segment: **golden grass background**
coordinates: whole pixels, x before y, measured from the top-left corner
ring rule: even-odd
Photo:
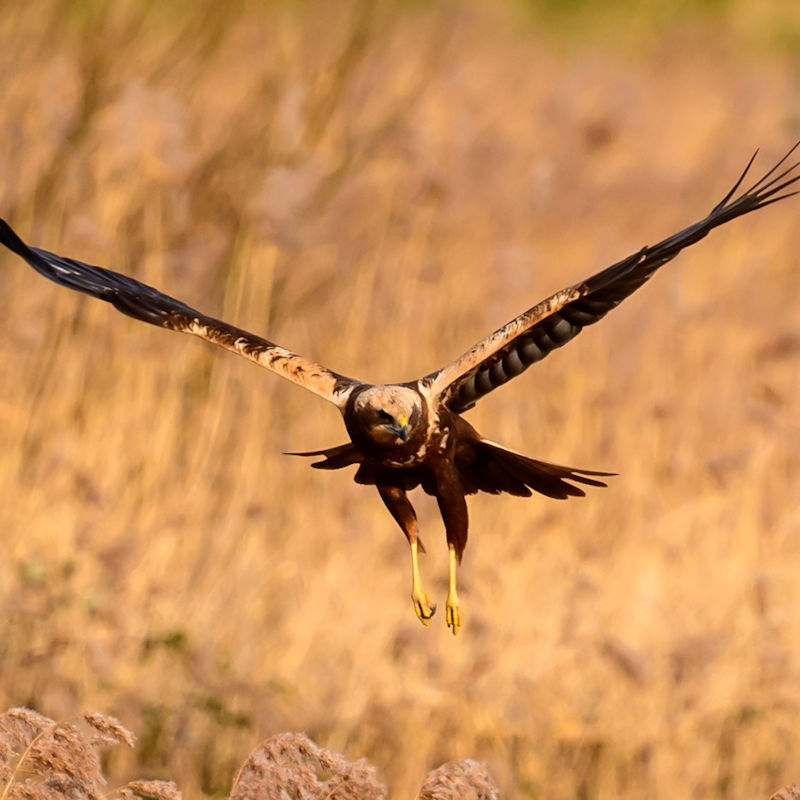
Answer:
[[[316,398],[220,350],[128,320],[106,305],[53,286],[7,253],[0,269],[0,707],[27,704],[56,719],[99,707],[137,731],[140,746],[105,765],[111,778],[173,778],[188,797],[226,795],[235,771],[258,740],[281,730],[306,731],[318,744],[374,763],[397,798],[412,796],[429,770],[450,758],[485,760],[506,798],[760,798],[798,777],[800,686],[800,427],[799,201],[789,201],[717,232],[684,255],[598,326],[480,404],[468,417],[486,436],[547,460],[621,472],[608,488],[579,501],[472,497],[471,536],[462,571],[463,635],[453,640],[439,614],[425,630],[411,612],[406,542],[373,491],[280,454],[344,442],[339,414]],[[781,3],[664,4],[657,18],[637,3],[580,4],[563,16],[555,4],[90,2],[3,4],[0,16],[0,210],[31,243],[127,273],[349,375],[373,381],[407,380],[436,368],[540,298],[700,218],[727,190],[756,145],[765,168],[799,136],[798,14]],[[428,554],[423,575],[443,608],[447,559],[441,522],[430,498],[417,498]]]

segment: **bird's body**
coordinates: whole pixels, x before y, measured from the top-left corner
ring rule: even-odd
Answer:
[[[599,478],[613,474],[566,467],[535,460],[483,438],[461,415],[482,397],[513,378],[601,318],[685,248],[702,239],[715,227],[796,193],[785,190],[799,180],[795,164],[775,175],[797,145],[751,188],[732,200],[752,164],[752,159],[733,188],[705,219],[650,247],[646,247],[584,281],[553,294],[473,346],[452,363],[416,381],[393,385],[373,385],[340,375],[267,340],[207,316],[177,300],[124,275],[26,245],[5,221],[0,220],[0,241],[52,281],[110,302],[119,310],[139,320],[197,336],[243,356],[334,403],[341,412],[350,441],[336,447],[293,455],[322,456],[313,467],[331,470],[356,465],[355,482],[377,487],[382,500],[410,542],[413,604],[420,620],[427,625],[436,608],[421,586],[417,553],[422,550],[416,516],[406,492],[419,487],[436,498],[444,521],[450,557],[446,621],[455,634],[462,623],[456,587],[456,568],[467,542],[468,522],[466,495],[481,491],[529,496],[534,492],[561,499],[585,494],[579,485],[606,486]]]

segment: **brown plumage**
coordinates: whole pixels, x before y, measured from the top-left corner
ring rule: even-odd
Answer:
[[[406,493],[417,487],[436,497],[444,521],[450,556],[450,578],[447,602],[447,623],[456,634],[462,622],[456,587],[456,567],[467,543],[468,521],[466,495],[481,491],[496,494],[504,492],[525,497],[535,492],[558,499],[585,495],[582,486],[606,486],[599,478],[613,474],[560,466],[532,459],[487,440],[460,416],[480,399],[579,334],[583,328],[598,321],[685,248],[704,238],[711,230],[741,216],[797,193],[786,190],[800,180],[795,171],[799,163],[781,169],[797,145],[749,189],[735,197],[756,156],[752,157],[736,184],[705,218],[653,246],[645,247],[584,281],[560,291],[530,309],[484,339],[447,366],[414,382],[375,386],[339,374],[268,341],[203,314],[177,300],[124,275],[26,245],[5,221],[0,220],[0,241],[45,276],[62,285],[110,302],[119,310],[139,320],[197,336],[246,357],[335,404],[341,411],[350,442],[336,447],[292,455],[323,456],[313,467],[332,470],[356,465],[355,482],[376,486],[382,500],[411,543],[412,599],[420,620],[427,625],[436,608],[421,586],[417,554],[422,549],[415,512]]]

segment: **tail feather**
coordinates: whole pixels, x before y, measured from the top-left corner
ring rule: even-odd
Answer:
[[[585,496],[585,490],[574,483],[605,488],[606,483],[597,477],[612,477],[615,473],[581,469],[554,464],[530,458],[484,439],[472,442],[456,456],[465,490],[469,493],[480,491],[495,493],[505,492],[519,496],[530,496],[532,491],[557,499]]]
[[[345,444],[330,448],[319,450],[303,452],[286,452],[285,455],[308,457],[324,456],[325,457],[322,461],[318,461],[311,464],[312,468],[328,470],[340,469],[355,464],[361,463],[363,459],[359,452],[351,442]]]

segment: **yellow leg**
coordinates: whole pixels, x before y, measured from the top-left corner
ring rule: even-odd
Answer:
[[[429,625],[430,621],[436,610],[436,605],[432,603],[421,585],[418,560],[418,544],[416,538],[410,541],[411,557],[412,579],[412,599],[417,616],[424,625]]]
[[[452,630],[452,632],[455,636],[462,625],[462,619],[459,602],[456,589],[456,578],[457,560],[454,547],[451,543],[449,547],[449,587],[446,608],[446,614],[447,624]]]

